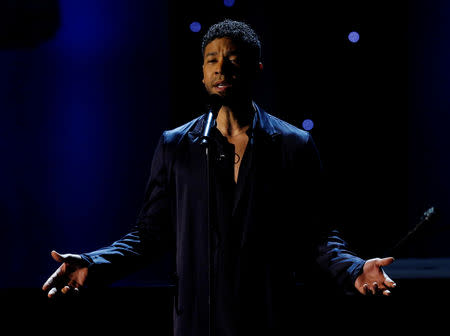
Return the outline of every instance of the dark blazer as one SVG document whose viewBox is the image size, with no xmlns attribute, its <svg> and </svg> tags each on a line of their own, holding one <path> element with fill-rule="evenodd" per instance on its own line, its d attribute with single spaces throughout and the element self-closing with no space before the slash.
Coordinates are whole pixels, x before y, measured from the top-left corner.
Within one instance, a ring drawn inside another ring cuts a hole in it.
<svg viewBox="0 0 450 336">
<path fill-rule="evenodd" d="M 292 315 L 292 292 L 296 281 L 310 279 L 316 266 L 322 270 L 344 289 L 351 289 L 365 262 L 348 250 L 346 244 L 328 224 L 320 221 L 323 210 L 320 160 L 311 135 L 265 112 L 255 104 L 255 116 L 253 126 L 253 162 L 247 181 L 248 185 L 233 214 L 240 225 L 238 232 L 238 244 L 229 267 L 233 270 L 225 274 L 230 290 L 225 293 L 217 293 L 219 321 L 226 321 L 216 335 L 241 335 L 251 332 L 256 335 L 276 335 L 297 317 Z M 176 293 L 174 312 L 174 336 L 207 336 L 208 324 L 208 279 L 206 170 L 205 155 L 199 141 L 207 115 L 203 115 L 180 127 L 163 133 L 154 155 L 150 178 L 146 189 L 145 200 L 134 230 L 110 246 L 83 255 L 90 263 L 90 278 L 116 276 L 133 267 L 147 264 L 169 249 L 175 251 Z"/>
</svg>

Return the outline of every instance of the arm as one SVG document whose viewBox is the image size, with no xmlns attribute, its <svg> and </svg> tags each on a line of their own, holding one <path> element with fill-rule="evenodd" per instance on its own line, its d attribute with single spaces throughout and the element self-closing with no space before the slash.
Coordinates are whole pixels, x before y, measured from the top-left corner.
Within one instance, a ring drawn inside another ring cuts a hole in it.
<svg viewBox="0 0 450 336">
<path fill-rule="evenodd" d="M 384 272 L 383 267 L 391 264 L 395 259 L 391 257 L 385 258 L 375 258 L 367 260 L 362 259 L 348 249 L 347 244 L 344 240 L 339 237 L 337 232 L 333 231 L 324 242 L 318 246 L 319 254 L 317 261 L 323 270 L 324 268 L 336 281 L 339 286 L 348 294 L 358 292 L 364 295 L 369 294 L 375 295 L 379 294 L 388 295 L 392 294 L 390 290 L 396 287 L 395 282 Z"/>
<path fill-rule="evenodd" d="M 110 283 L 156 258 L 164 253 L 170 245 L 171 233 L 171 225 L 169 191 L 166 163 L 166 152 L 163 133 L 153 156 L 150 178 L 146 188 L 144 204 L 139 214 L 135 225 L 131 232 L 109 246 L 89 253 L 79 254 L 68 254 L 62 255 L 52 251 L 52 257 L 62 265 L 48 279 L 43 286 L 43 290 L 48 291 L 48 296 L 52 297 L 59 291 L 65 294 L 72 289 L 76 290 L 85 285 Z"/>
<path fill-rule="evenodd" d="M 128 234 L 108 246 L 92 252 L 82 254 L 83 259 L 89 262 L 89 269 L 91 276 L 90 283 L 94 283 L 114 280 L 141 267 L 164 254 L 169 249 L 172 235 L 170 208 L 170 193 L 168 183 L 167 152 L 163 134 L 160 139 L 153 157 L 150 177 L 146 188 L 144 202 L 133 228 Z"/>
<path fill-rule="evenodd" d="M 382 267 L 391 264 L 394 259 L 390 258 L 365 260 L 357 256 L 349 247 L 346 241 L 341 237 L 339 232 L 331 227 L 329 220 L 324 220 L 322 213 L 327 212 L 329 201 L 325 195 L 326 189 L 324 186 L 322 169 L 318 152 L 311 137 L 309 137 L 306 147 L 306 156 L 308 157 L 307 176 L 314 177 L 309 179 L 313 183 L 309 185 L 309 207 L 316 215 L 310 218 L 310 221 L 314 227 L 319 229 L 314 230 L 316 237 L 321 237 L 316 242 L 316 262 L 322 270 L 329 274 L 338 286 L 343 289 L 345 293 L 350 294 L 358 292 L 362 294 L 377 294 L 390 295 L 390 289 L 397 285 L 387 276 Z"/>
<path fill-rule="evenodd" d="M 350 250 L 347 243 L 339 236 L 339 232 L 335 230 L 331 230 L 320 242 L 317 246 L 317 256 L 316 261 L 321 269 L 331 277 L 339 287 L 343 289 L 345 293 L 350 294 L 355 293 L 354 286 L 355 281 L 360 274 L 362 273 L 365 261 Z"/>
</svg>

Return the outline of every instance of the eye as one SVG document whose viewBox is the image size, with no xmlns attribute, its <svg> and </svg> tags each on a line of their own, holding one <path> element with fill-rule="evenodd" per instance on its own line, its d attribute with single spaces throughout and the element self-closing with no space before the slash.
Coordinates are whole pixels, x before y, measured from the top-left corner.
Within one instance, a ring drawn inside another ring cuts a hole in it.
<svg viewBox="0 0 450 336">
<path fill-rule="evenodd" d="M 217 59 L 208 59 L 207 62 L 208 63 L 212 64 L 210 63 L 216 63 L 217 61 Z"/>
</svg>

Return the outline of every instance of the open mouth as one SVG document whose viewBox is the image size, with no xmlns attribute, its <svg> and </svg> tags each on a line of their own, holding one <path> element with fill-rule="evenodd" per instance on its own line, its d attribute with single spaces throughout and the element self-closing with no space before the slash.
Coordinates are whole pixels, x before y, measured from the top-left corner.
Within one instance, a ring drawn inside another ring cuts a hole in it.
<svg viewBox="0 0 450 336">
<path fill-rule="evenodd" d="M 215 88 L 219 91 L 224 91 L 231 87 L 232 85 L 224 81 L 220 82 L 219 82 L 214 85 Z"/>
</svg>

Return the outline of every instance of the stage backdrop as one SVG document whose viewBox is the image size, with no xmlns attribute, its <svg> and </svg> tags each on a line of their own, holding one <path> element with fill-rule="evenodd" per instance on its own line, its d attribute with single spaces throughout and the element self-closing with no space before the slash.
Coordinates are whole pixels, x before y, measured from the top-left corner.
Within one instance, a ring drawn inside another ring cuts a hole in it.
<svg viewBox="0 0 450 336">
<path fill-rule="evenodd" d="M 42 1 L 33 5 L 28 1 L 6 1 L 1 7 L 2 25 L 0 60 L 0 151 L 1 155 L 0 176 L 0 248 L 3 261 L 0 287 L 40 287 L 57 265 L 49 256 L 52 248 L 62 253 L 88 251 L 109 244 L 123 235 L 133 224 L 142 201 L 154 148 L 162 131 L 168 127 L 169 114 L 168 49 L 168 10 L 166 1 L 150 1 L 71 0 L 67 1 Z"/>
<path fill-rule="evenodd" d="M 140 207 L 154 149 L 161 132 L 203 113 L 201 74 L 200 38 L 209 25 L 223 18 L 242 19 L 253 25 L 262 38 L 264 73 L 255 98 L 263 108 L 301 128 L 305 119 L 314 121 L 311 132 L 320 150 L 329 184 L 334 211 L 328 212 L 328 218 L 342 228 L 352 245 L 365 257 L 379 256 L 417 223 L 422 212 L 434 204 L 441 212 L 440 220 L 404 251 L 404 256 L 425 257 L 449 257 L 446 207 L 449 202 L 448 111 L 450 30 L 448 16 L 450 8 L 446 1 L 414 1 L 365 3 L 360 1 L 288 3 L 220 0 L 174 1 L 44 0 L 32 6 L 25 0 L 0 3 L 0 251 L 3 257 L 0 287 L 40 287 L 57 265 L 49 256 L 52 249 L 64 253 L 89 251 L 111 243 L 130 230 Z M 122 285 L 153 285 L 167 282 L 170 269 L 166 259 Z"/>
</svg>

